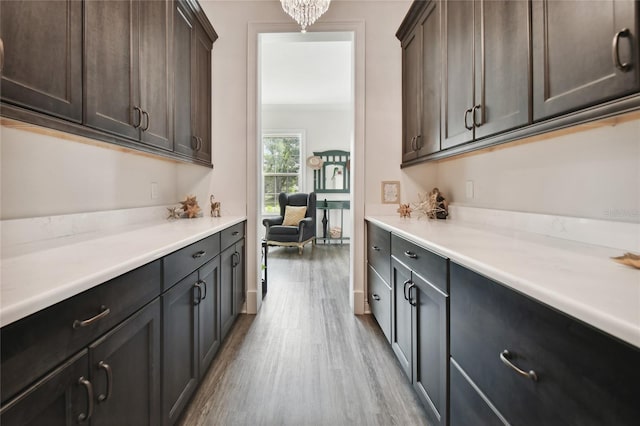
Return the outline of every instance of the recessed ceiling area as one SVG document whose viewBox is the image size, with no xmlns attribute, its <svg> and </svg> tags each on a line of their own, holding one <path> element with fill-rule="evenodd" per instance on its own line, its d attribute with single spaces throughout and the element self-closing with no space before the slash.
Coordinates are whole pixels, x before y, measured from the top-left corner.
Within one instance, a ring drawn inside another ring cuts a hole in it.
<svg viewBox="0 0 640 426">
<path fill-rule="evenodd" d="M 352 73 L 353 51 L 353 34 L 348 32 L 318 32 L 314 33 L 273 33 L 260 35 L 261 91 L 261 104 L 351 104 L 353 97 L 353 77 Z"/>
</svg>

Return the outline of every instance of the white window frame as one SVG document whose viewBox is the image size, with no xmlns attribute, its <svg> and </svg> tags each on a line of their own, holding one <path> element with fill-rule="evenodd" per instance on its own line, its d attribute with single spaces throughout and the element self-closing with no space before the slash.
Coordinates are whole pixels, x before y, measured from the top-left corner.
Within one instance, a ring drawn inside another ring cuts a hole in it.
<svg viewBox="0 0 640 426">
<path fill-rule="evenodd" d="M 263 156 L 264 150 L 264 139 L 267 137 L 298 137 L 300 145 L 299 150 L 300 156 L 299 161 L 300 167 L 297 174 L 293 173 L 286 174 L 282 173 L 273 174 L 269 174 L 269 176 L 277 175 L 280 176 L 298 176 L 298 186 L 300 192 L 305 192 L 305 188 L 306 164 L 304 160 L 305 158 L 305 146 L 306 132 L 302 129 L 288 129 L 284 130 L 276 129 L 272 129 L 263 131 L 260 143 L 260 165 L 261 163 L 260 178 L 261 183 L 260 188 L 260 208 L 262 216 L 275 216 L 279 215 L 264 211 L 265 198 L 264 187 L 265 176 L 264 169 L 264 160 Z"/>
</svg>

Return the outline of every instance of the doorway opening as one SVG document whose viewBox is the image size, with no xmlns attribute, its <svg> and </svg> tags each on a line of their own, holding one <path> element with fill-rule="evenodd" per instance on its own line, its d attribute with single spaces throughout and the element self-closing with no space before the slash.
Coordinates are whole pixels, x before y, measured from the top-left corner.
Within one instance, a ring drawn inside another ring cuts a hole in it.
<svg viewBox="0 0 640 426">
<path fill-rule="evenodd" d="M 294 257 L 296 262 L 303 261 L 314 262 L 314 248 L 308 246 L 299 255 L 297 249 L 277 246 L 266 247 L 262 242 L 266 230 L 262 223 L 263 219 L 280 215 L 279 193 L 316 193 L 315 224 L 315 244 L 346 258 L 344 262 L 353 265 L 353 248 L 346 247 L 352 242 L 354 217 L 351 207 L 353 199 L 350 153 L 354 151 L 355 131 L 355 35 L 353 31 L 329 31 L 308 33 L 291 32 L 259 33 L 257 44 L 257 140 L 256 154 L 258 166 L 257 181 L 257 194 L 258 243 L 262 248 L 258 268 L 262 271 L 263 288 L 269 288 L 269 281 L 277 277 L 269 274 L 268 258 L 282 263 Z M 342 157 L 328 156 L 336 152 L 345 153 Z M 353 279 L 350 271 L 349 280 L 351 291 Z"/>
</svg>

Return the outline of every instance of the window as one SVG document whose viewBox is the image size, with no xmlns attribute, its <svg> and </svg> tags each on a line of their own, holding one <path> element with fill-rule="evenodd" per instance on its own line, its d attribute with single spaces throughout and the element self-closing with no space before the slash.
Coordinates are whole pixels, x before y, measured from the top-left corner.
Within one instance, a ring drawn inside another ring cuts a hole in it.
<svg viewBox="0 0 640 426">
<path fill-rule="evenodd" d="M 278 196 L 280 192 L 298 192 L 302 186 L 301 148 L 302 144 L 302 133 L 285 134 L 279 133 L 277 134 L 264 134 L 262 142 L 263 170 L 262 209 L 265 214 L 279 214 Z"/>
</svg>

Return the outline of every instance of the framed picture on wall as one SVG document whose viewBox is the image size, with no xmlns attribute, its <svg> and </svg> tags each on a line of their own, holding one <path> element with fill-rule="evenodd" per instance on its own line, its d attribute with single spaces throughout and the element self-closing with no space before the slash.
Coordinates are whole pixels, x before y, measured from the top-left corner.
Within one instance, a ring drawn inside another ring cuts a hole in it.
<svg viewBox="0 0 640 426">
<path fill-rule="evenodd" d="M 381 181 L 381 200 L 383 204 L 400 204 L 400 181 Z"/>
</svg>

